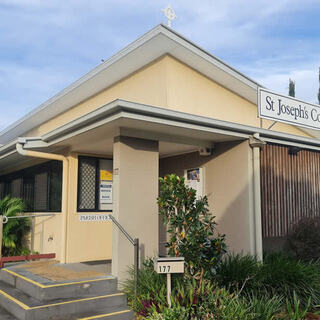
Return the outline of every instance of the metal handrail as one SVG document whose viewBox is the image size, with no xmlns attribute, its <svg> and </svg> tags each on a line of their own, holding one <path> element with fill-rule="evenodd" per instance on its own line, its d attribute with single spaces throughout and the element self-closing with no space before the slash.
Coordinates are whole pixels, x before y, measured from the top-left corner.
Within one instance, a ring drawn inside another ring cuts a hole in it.
<svg viewBox="0 0 320 320">
<path fill-rule="evenodd" d="M 3 222 L 4 224 L 7 223 L 6 219 L 12 219 L 27 218 L 38 217 L 47 216 L 51 216 L 60 215 L 60 213 L 50 213 L 46 214 L 38 214 L 28 215 L 24 215 L 8 216 L 10 217 L 3 215 L 3 220 L 4 220 Z"/>
<path fill-rule="evenodd" d="M 109 216 L 110 218 L 116 225 L 119 229 L 126 237 L 133 246 L 134 244 L 134 240 L 122 226 L 111 214 Z"/>
<path fill-rule="evenodd" d="M 134 286 L 135 296 L 137 296 L 138 281 L 139 271 L 139 239 L 137 238 L 132 238 L 119 222 L 114 218 L 115 217 L 111 215 L 109 216 L 111 220 L 125 236 L 130 243 L 134 246 Z"/>
</svg>

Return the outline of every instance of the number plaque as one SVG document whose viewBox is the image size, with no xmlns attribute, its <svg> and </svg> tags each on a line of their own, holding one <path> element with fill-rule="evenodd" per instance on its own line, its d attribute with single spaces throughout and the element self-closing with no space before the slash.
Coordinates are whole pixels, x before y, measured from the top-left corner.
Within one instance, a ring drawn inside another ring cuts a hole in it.
<svg viewBox="0 0 320 320">
<path fill-rule="evenodd" d="M 184 258 L 182 257 L 168 257 L 164 258 L 158 258 L 155 260 L 154 267 L 156 272 L 162 274 L 182 273 L 184 273 Z"/>
</svg>

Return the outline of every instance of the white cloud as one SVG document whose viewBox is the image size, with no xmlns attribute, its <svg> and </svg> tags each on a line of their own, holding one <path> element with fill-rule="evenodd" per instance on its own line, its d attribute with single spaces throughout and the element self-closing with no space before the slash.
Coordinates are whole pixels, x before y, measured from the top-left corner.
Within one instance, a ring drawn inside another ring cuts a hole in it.
<svg viewBox="0 0 320 320">
<path fill-rule="evenodd" d="M 307 101 L 311 103 L 318 103 L 317 98 L 318 91 L 319 87 L 318 76 L 318 71 L 317 67 L 312 69 L 305 69 L 284 73 L 265 75 L 267 76 L 257 79 L 262 83 L 271 90 L 288 95 L 288 89 L 289 79 L 294 79 L 296 88 L 296 97 L 303 100 Z"/>
<path fill-rule="evenodd" d="M 160 10 L 168 4 L 167 0 L 148 1 L 136 0 L 0 0 L 0 85 L 2 92 L 0 103 L 0 111 L 8 105 L 16 112 L 17 118 L 47 99 L 55 93 L 99 63 L 101 58 L 106 59 L 158 23 L 167 21 Z M 317 90 L 317 70 L 320 59 L 320 41 L 316 27 L 312 27 L 312 20 L 306 24 L 299 19 L 320 9 L 320 3 L 316 0 L 283 0 L 279 1 L 261 0 L 203 0 L 199 3 L 189 0 L 172 0 L 171 4 L 176 11 L 178 18 L 173 24 L 174 29 L 236 68 L 270 88 L 285 93 L 289 76 L 295 80 L 297 96 L 314 102 Z M 298 32 L 307 26 L 315 34 L 306 36 Z M 8 114 L 6 121 L 0 120 L 0 129 L 15 117 Z M 16 92 L 22 93 L 17 98 Z"/>
</svg>

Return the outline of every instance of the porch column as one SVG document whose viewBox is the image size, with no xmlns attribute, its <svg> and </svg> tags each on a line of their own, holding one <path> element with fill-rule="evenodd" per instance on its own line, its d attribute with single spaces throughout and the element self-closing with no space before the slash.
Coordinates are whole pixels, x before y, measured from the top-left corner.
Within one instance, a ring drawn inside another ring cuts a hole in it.
<svg viewBox="0 0 320 320">
<path fill-rule="evenodd" d="M 252 150 L 252 155 L 253 177 L 253 193 L 254 213 L 253 222 L 254 220 L 255 233 L 254 231 L 255 239 L 255 254 L 260 261 L 264 260 L 263 259 L 263 253 L 262 230 L 262 221 L 261 217 L 262 213 L 261 208 L 261 193 L 260 170 L 260 150 L 266 143 L 262 140 L 260 138 L 259 134 L 255 134 L 249 137 L 249 143 Z"/>
<path fill-rule="evenodd" d="M 123 136 L 119 136 L 114 138 L 113 155 L 114 176 L 113 178 L 114 208 L 113 215 L 129 234 L 133 238 L 139 238 L 140 242 L 140 256 L 141 260 L 147 257 L 153 257 L 158 255 L 158 208 L 157 204 L 159 167 L 159 161 L 158 142 L 154 141 Z M 117 276 L 120 281 L 124 279 L 127 275 L 128 266 L 133 265 L 134 260 L 133 247 L 117 227 L 114 224 L 113 229 L 112 264 L 112 275 Z"/>
</svg>

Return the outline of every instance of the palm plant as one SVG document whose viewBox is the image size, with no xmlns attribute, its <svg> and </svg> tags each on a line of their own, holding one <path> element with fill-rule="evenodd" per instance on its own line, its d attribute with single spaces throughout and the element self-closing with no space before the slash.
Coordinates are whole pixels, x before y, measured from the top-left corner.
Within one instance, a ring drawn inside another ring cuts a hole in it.
<svg viewBox="0 0 320 320">
<path fill-rule="evenodd" d="M 26 237 L 30 230 L 30 219 L 8 219 L 8 221 L 3 227 L 2 252 L 4 256 L 21 254 L 21 251 L 25 250 L 26 244 Z M 14 217 L 23 212 L 24 207 L 23 203 L 21 199 L 15 198 L 6 197 L 0 201 L 0 215 L 4 215 L 8 217 Z"/>
</svg>

